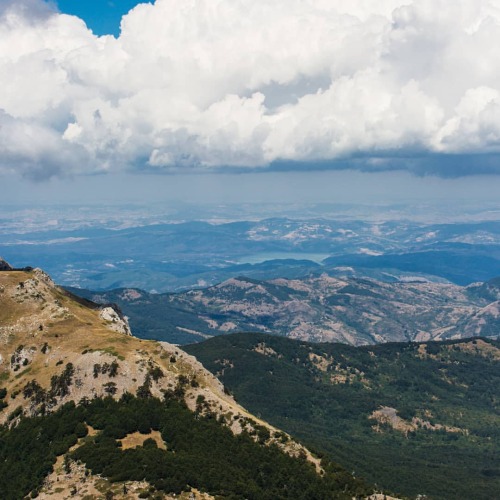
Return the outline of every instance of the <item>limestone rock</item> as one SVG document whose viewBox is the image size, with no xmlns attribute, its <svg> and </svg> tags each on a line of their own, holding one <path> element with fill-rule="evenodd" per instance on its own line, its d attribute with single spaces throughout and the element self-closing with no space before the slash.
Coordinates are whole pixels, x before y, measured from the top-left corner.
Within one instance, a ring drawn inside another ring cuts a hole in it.
<svg viewBox="0 0 500 500">
<path fill-rule="evenodd" d="M 126 317 L 121 317 L 117 311 L 111 306 L 107 306 L 100 309 L 99 314 L 100 318 L 110 323 L 109 327 L 116 332 L 131 336 L 132 335 L 128 321 Z"/>
</svg>

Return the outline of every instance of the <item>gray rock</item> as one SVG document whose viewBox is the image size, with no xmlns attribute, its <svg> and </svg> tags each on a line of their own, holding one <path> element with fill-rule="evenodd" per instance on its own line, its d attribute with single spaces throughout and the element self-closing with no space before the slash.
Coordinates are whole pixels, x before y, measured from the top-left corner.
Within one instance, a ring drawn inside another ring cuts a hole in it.
<svg viewBox="0 0 500 500">
<path fill-rule="evenodd" d="M 1 257 L 0 258 L 0 271 L 10 271 L 14 269 Z"/>
</svg>

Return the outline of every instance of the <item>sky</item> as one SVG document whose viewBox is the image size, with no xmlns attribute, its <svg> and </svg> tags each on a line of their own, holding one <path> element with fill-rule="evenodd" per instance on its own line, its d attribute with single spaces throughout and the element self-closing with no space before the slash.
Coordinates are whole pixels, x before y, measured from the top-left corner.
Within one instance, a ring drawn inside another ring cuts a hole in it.
<svg viewBox="0 0 500 500">
<path fill-rule="evenodd" d="M 137 5 L 142 2 L 134 0 L 58 0 L 52 3 L 61 13 L 70 14 L 78 17 L 84 20 L 87 26 L 97 36 L 110 35 L 119 36 L 121 18 Z"/>
<path fill-rule="evenodd" d="M 318 199 L 387 200 L 440 198 L 459 205 L 466 198 L 494 200 L 500 189 L 500 0 L 231 0 L 158 0 L 148 3 L 124 0 L 0 0 L 0 185 L 10 186 L 1 196 L 0 203 L 31 199 L 99 201 L 107 196 L 115 198 L 228 200 L 234 199 L 314 201 Z"/>
</svg>

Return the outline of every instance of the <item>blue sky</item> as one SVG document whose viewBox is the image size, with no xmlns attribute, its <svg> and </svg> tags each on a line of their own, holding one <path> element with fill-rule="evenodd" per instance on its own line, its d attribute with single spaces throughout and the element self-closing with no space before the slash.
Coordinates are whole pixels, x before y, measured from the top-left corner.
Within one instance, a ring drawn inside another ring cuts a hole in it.
<svg viewBox="0 0 500 500">
<path fill-rule="evenodd" d="M 75 15 L 83 19 L 91 30 L 97 35 L 103 35 L 110 34 L 118 36 L 120 29 L 120 22 L 123 15 L 127 13 L 136 5 L 141 2 L 133 0 L 57 0 L 57 4 L 60 11 L 67 14 Z"/>
<path fill-rule="evenodd" d="M 89 185 L 112 186 L 117 178 L 124 194 L 141 185 L 141 195 L 191 196 L 193 191 L 208 199 L 227 197 L 244 188 L 246 198 L 304 199 L 352 196 L 362 201 L 377 183 L 378 199 L 441 197 L 459 202 L 469 195 L 479 199 L 500 190 L 500 68 L 497 51 L 500 44 L 500 0 L 351 0 L 238 0 L 158 0 L 151 2 L 92 0 L 0 0 L 0 182 L 24 187 L 23 192 L 58 193 L 46 187 L 59 181 L 73 187 L 66 190 L 91 199 L 98 190 Z M 301 177 L 312 182 L 296 182 Z"/>
</svg>

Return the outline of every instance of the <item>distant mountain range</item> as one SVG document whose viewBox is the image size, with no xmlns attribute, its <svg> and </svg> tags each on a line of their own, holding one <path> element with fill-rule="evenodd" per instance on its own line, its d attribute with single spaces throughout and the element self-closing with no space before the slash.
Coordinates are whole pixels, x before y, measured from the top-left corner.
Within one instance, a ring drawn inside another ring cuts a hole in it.
<svg viewBox="0 0 500 500">
<path fill-rule="evenodd" d="M 500 275 L 500 222 L 425 224 L 402 220 L 374 222 L 370 221 L 272 218 L 258 221 L 243 221 L 217 224 L 199 221 L 119 228 L 80 226 L 74 229 L 32 228 L 27 232 L 14 227 L 0 232 L 0 253 L 18 267 L 34 265 L 45 269 L 62 285 L 98 290 L 131 287 L 158 292 L 170 292 L 211 286 L 233 277 L 244 276 L 260 280 L 279 278 L 298 278 L 325 273 L 338 277 L 367 277 L 390 282 L 417 277 L 436 282 L 446 281 L 461 285 L 488 280 Z"/>
<path fill-rule="evenodd" d="M 309 341 L 338 341 L 354 345 L 396 342 L 454 339 L 482 336 L 497 337 L 500 333 L 500 278 L 464 287 L 447 283 L 434 283 L 418 279 L 391 283 L 361 278 L 335 278 L 324 273 L 303 278 L 261 281 L 249 278 L 232 278 L 216 286 L 174 294 L 151 294 L 139 289 L 130 288 L 101 292 L 95 292 L 71 288 L 72 292 L 98 303 L 116 303 L 129 318 L 132 329 L 137 336 L 184 344 L 199 341 L 212 336 L 244 331 L 264 332 Z"/>
</svg>

